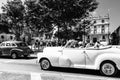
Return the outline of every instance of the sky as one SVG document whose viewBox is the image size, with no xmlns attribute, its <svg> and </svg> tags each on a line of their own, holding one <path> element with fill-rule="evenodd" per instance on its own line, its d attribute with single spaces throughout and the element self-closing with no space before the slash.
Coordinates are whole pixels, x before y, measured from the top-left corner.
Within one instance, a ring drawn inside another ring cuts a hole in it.
<svg viewBox="0 0 120 80">
<path fill-rule="evenodd" d="M 110 30 L 111 34 L 119 25 L 120 27 L 120 0 L 97 0 L 99 3 L 98 7 L 93 13 L 96 15 L 104 16 L 108 14 L 109 12 L 110 18 Z M 3 2 L 5 4 L 7 0 L 0 0 L 0 8 L 2 5 Z M 1 12 L 2 12 L 1 8 L 0 11 Z"/>
<path fill-rule="evenodd" d="M 109 12 L 110 18 L 110 32 L 113 32 L 116 28 L 120 26 L 120 0 L 97 0 L 99 3 L 98 7 L 95 11 L 96 14 L 101 15 L 103 16 L 108 14 Z"/>
</svg>

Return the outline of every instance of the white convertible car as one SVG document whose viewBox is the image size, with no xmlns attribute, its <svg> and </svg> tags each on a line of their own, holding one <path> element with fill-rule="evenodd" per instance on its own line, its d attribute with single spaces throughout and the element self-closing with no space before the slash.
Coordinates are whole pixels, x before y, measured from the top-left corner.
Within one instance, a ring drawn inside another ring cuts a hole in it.
<svg viewBox="0 0 120 80">
<path fill-rule="evenodd" d="M 115 47 L 111 46 L 101 46 L 98 48 L 91 47 L 83 48 L 78 47 L 78 42 L 73 40 L 71 41 L 70 41 L 63 47 L 48 47 L 44 48 L 43 53 L 38 53 L 37 56 L 38 57 L 37 60 L 40 64 L 41 69 L 46 70 L 51 68 L 52 67 L 65 67 L 74 68 L 89 69 L 100 70 L 101 73 L 107 76 L 112 76 L 116 74 L 119 69 L 120 71 L 120 48 Z"/>
</svg>

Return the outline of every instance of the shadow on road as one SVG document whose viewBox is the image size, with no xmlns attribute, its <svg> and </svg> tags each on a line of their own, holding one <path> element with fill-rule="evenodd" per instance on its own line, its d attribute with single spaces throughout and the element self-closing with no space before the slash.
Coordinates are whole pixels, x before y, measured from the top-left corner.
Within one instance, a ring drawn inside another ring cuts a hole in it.
<svg viewBox="0 0 120 80">
<path fill-rule="evenodd" d="M 20 59 L 24 59 L 28 60 L 32 59 L 36 59 L 38 57 L 31 56 L 29 57 L 25 58 L 27 57 L 19 57 L 16 59 L 14 60 Z M 9 56 L 0 56 L 0 59 L 13 59 Z"/>
<path fill-rule="evenodd" d="M 94 70 L 82 69 L 68 68 L 62 68 L 55 67 L 49 71 L 63 72 L 68 73 L 82 74 L 88 75 L 95 76 L 107 77 L 108 76 L 101 75 L 99 71 L 98 70 Z M 119 70 L 118 74 L 110 78 L 120 78 L 120 74 L 119 76 L 120 72 Z"/>
<path fill-rule="evenodd" d="M 38 57 L 30 57 L 24 58 L 26 57 L 21 57 L 17 59 L 24 59 L 28 60 L 32 59 L 36 59 Z"/>
</svg>

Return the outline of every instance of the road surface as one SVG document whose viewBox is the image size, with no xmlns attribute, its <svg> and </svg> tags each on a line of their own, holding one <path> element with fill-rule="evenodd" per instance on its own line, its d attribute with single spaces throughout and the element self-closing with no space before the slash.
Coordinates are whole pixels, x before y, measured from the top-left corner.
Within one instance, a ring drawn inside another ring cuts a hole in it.
<svg viewBox="0 0 120 80">
<path fill-rule="evenodd" d="M 8 57 L 0 57 L 0 72 L 8 72 L 23 73 L 28 73 L 33 74 L 31 75 L 38 74 L 52 76 L 58 76 L 58 77 L 62 75 L 63 78 L 64 76 L 64 79 L 63 80 L 67 79 L 71 80 L 70 79 L 76 78 L 76 80 L 78 79 L 79 80 L 86 80 L 84 79 L 89 80 L 87 79 L 92 80 L 120 80 L 120 75 L 118 74 L 117 76 L 113 77 L 107 77 L 100 75 L 99 71 L 90 70 L 80 69 L 76 69 L 60 68 L 55 68 L 51 70 L 47 71 L 40 70 L 42 69 L 40 68 L 38 63 L 36 63 L 36 57 L 34 56 L 31 57 L 27 59 L 23 58 L 16 59 L 12 59 Z"/>
</svg>

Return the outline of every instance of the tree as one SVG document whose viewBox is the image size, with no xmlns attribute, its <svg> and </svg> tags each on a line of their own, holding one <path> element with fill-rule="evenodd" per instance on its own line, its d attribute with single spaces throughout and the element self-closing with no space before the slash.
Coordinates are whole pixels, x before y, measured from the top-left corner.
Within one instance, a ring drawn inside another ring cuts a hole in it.
<svg viewBox="0 0 120 80">
<path fill-rule="evenodd" d="M 13 30 L 13 31 L 16 35 L 17 40 L 20 40 L 20 34 L 22 33 L 23 25 L 25 24 L 22 24 L 24 20 L 24 17 L 25 9 L 24 5 L 23 5 L 21 0 L 9 0 L 11 1 L 8 0 L 7 3 L 2 6 L 3 12 L 7 15 L 6 20 L 6 21 L 9 25 L 11 30 Z"/>
<path fill-rule="evenodd" d="M 6 14 L 2 13 L 0 15 L 0 32 L 10 33 L 9 32 L 9 25 L 6 20 Z"/>
<path fill-rule="evenodd" d="M 15 31 L 14 32 L 19 40 L 19 37 L 21 32 L 23 28 L 28 26 L 29 29 L 31 29 L 31 31 L 36 31 L 42 33 L 48 33 L 52 31 L 54 27 L 51 25 L 54 24 L 58 26 L 58 33 L 57 37 L 62 38 L 73 35 L 71 36 L 75 37 L 73 36 L 77 33 L 73 30 L 72 29 L 73 25 L 79 24 L 77 23 L 85 18 L 89 16 L 89 12 L 90 12 L 94 11 L 97 7 L 98 3 L 96 0 L 36 0 L 38 1 L 32 0 L 26 0 L 24 5 L 21 0 L 12 0 L 12 1 L 8 1 L 2 8 L 5 13 L 6 13 L 7 17 L 7 22 L 11 25 L 11 29 Z M 66 33 L 64 34 L 68 34 L 67 35 L 63 37 L 63 35 L 59 36 L 60 31 Z M 80 27 L 78 32 L 82 31 L 83 27 Z M 76 26 L 75 28 L 77 29 Z M 84 27 L 86 27 L 85 25 Z M 24 25 L 25 24 L 27 25 Z M 72 34 L 69 34 L 70 33 Z"/>
<path fill-rule="evenodd" d="M 38 27 L 39 29 L 47 32 L 53 29 L 51 26 L 52 24 L 56 24 L 58 27 L 58 34 L 60 33 L 60 28 L 64 29 L 65 32 L 66 30 L 69 32 L 68 28 L 68 24 L 70 28 L 73 24 L 77 24 L 78 21 L 82 21 L 85 18 L 89 16 L 89 12 L 90 12 L 94 11 L 97 7 L 98 3 L 96 0 L 37 0 L 37 3 L 36 1 L 26 0 L 26 5 L 28 10 L 28 14 L 33 15 L 28 19 L 30 20 L 32 24 L 37 25 L 37 29 Z M 63 36 L 58 35 L 56 35 L 59 37 Z M 63 30 L 62 31 L 63 33 Z"/>
<path fill-rule="evenodd" d="M 5 24 L 5 22 L 3 23 L 4 22 L 0 23 L 0 32 L 10 33 L 9 32 L 8 25 Z"/>
<path fill-rule="evenodd" d="M 111 34 L 112 38 L 111 43 L 113 45 L 118 45 L 119 43 L 119 37 L 117 33 L 118 32 L 114 32 Z"/>
<path fill-rule="evenodd" d="M 52 28 L 53 30 L 52 24 L 53 23 L 51 18 L 50 20 L 50 17 L 48 15 L 47 10 L 48 12 L 47 8 L 43 7 L 40 6 L 40 4 L 36 4 L 35 1 L 36 0 L 27 0 L 25 1 L 26 9 L 26 21 L 27 25 L 31 27 L 31 30 L 36 31 L 37 29 L 39 33 L 40 30 L 40 33 L 44 33 L 51 32 Z"/>
</svg>

